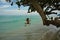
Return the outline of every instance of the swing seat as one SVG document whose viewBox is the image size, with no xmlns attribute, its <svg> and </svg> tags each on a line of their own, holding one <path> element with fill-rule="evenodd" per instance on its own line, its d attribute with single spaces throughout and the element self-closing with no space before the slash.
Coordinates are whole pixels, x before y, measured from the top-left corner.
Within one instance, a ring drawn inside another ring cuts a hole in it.
<svg viewBox="0 0 60 40">
<path fill-rule="evenodd" d="M 25 24 L 30 24 L 29 20 L 28 22 L 27 20 Z"/>
</svg>

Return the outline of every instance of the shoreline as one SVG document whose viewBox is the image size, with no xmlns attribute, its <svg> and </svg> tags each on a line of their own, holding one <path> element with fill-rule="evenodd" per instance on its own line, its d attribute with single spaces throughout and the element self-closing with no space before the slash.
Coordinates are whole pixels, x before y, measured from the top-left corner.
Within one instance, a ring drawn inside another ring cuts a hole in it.
<svg viewBox="0 0 60 40">
<path fill-rule="evenodd" d="M 51 32 L 52 34 L 56 32 L 58 30 L 54 28 L 53 30 L 53 27 L 51 28 L 44 26 L 45 27 L 41 26 L 37 26 L 36 24 L 36 26 L 24 27 L 14 31 L 8 32 L 0 36 L 0 40 L 20 40 L 18 39 L 22 40 L 26 40 L 24 39 L 28 40 L 32 40 L 39 39 L 41 40 L 42 37 L 44 37 L 44 35 L 47 35 L 45 34 Z M 51 35 L 51 34 L 50 33 L 50 35 Z"/>
</svg>

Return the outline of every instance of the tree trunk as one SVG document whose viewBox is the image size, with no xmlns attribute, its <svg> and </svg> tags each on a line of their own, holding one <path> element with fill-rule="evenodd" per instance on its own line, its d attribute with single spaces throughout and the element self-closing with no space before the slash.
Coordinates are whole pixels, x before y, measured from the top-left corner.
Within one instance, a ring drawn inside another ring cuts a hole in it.
<svg viewBox="0 0 60 40">
<path fill-rule="evenodd" d="M 32 0 L 29 1 L 33 4 L 32 5 L 37 11 L 41 17 L 43 21 L 44 26 L 46 22 L 46 17 L 45 13 L 41 7 L 36 1 L 35 3 L 35 0 L 30 1 Z"/>
</svg>

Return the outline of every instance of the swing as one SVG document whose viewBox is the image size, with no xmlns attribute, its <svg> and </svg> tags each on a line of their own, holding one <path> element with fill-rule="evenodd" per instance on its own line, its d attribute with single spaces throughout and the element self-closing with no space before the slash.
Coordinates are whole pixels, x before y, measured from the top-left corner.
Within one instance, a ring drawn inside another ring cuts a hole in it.
<svg viewBox="0 0 60 40">
<path fill-rule="evenodd" d="M 25 26 L 32 24 L 30 22 L 30 15 L 27 14 L 26 16 L 26 20 L 24 21 L 26 21 Z"/>
</svg>

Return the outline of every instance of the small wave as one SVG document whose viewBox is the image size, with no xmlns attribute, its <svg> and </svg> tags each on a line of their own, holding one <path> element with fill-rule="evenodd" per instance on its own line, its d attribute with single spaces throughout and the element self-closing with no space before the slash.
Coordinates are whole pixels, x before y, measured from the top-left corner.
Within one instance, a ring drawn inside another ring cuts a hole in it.
<svg viewBox="0 0 60 40">
<path fill-rule="evenodd" d="M 12 20 L 8 21 L 1 21 L 0 23 L 9 23 L 18 22 L 20 20 Z"/>
</svg>

